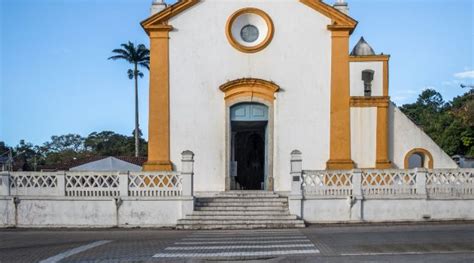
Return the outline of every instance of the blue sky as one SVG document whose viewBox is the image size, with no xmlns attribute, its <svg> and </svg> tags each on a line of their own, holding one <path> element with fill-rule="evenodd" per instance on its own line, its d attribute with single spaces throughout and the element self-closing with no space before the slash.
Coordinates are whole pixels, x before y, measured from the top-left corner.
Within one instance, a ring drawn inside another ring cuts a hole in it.
<svg viewBox="0 0 474 263">
<path fill-rule="evenodd" d="M 149 15 L 150 0 L 0 0 L 0 60 L 0 140 L 15 146 L 21 138 L 38 145 L 50 139 L 51 135 L 75 133 L 85 136 L 94 131 L 110 130 L 124 134 L 131 134 L 134 126 L 133 83 L 126 74 L 129 65 L 106 60 L 112 50 L 128 40 L 148 44 L 148 39 L 138 23 Z M 459 87 L 460 83 L 472 84 L 474 80 L 474 15 L 473 0 L 349 0 L 351 16 L 360 22 L 351 39 L 351 48 L 362 35 L 378 53 L 391 54 L 390 71 L 390 95 L 398 105 L 415 101 L 419 93 L 425 88 L 436 88 L 447 100 L 466 91 Z M 140 82 L 140 100 L 141 128 L 147 137 L 148 74 Z M 325 0 L 330 4 L 334 0 Z"/>
</svg>

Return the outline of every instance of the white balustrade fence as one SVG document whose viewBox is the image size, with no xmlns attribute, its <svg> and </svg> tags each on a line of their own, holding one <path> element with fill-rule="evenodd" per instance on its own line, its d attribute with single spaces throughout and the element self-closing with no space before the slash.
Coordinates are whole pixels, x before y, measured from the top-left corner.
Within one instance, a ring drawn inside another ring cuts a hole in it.
<svg viewBox="0 0 474 263">
<path fill-rule="evenodd" d="M 362 191 L 363 195 L 369 196 L 404 195 L 416 195 L 416 184 L 417 170 L 395 170 L 391 169 L 389 170 L 366 170 L 362 171 Z"/>
<path fill-rule="evenodd" d="M 427 186 L 427 194 L 430 196 L 463 197 L 464 196 L 474 196 L 474 169 L 438 169 L 436 170 L 429 170 L 427 174 L 426 184 Z"/>
<path fill-rule="evenodd" d="M 47 172 L 4 172 L 0 173 L 0 196 L 54 196 L 77 197 L 85 198 L 90 197 L 110 197 L 114 198 L 119 197 L 153 197 L 157 198 L 166 197 L 192 196 L 193 157 L 193 153 L 186 150 L 183 154 L 183 163 L 181 172 L 166 171 L 121 173 L 117 172 Z"/>
<path fill-rule="evenodd" d="M 175 172 L 165 172 L 153 173 L 153 174 L 141 172 L 131 173 L 128 175 L 129 183 L 128 185 L 129 189 L 129 196 L 138 197 L 173 197 L 182 195 L 182 178 L 180 174 Z"/>
<path fill-rule="evenodd" d="M 348 196 L 352 195 L 352 175 L 351 171 L 331 171 L 327 170 L 319 171 L 312 171 L 304 170 L 303 173 L 303 180 L 302 184 L 305 195 L 328 196 Z"/>
<path fill-rule="evenodd" d="M 119 178 L 118 173 L 96 172 L 75 172 L 71 173 L 67 172 L 65 178 L 66 178 L 65 193 L 66 196 L 81 197 L 115 197 L 120 196 L 119 182 Z"/>
<path fill-rule="evenodd" d="M 58 195 L 60 190 L 60 186 L 63 181 L 64 177 L 64 173 L 49 173 L 21 172 L 11 174 L 8 180 L 5 177 L 5 186 L 9 185 L 11 195 L 36 195 L 41 196 L 54 195 Z"/>
<path fill-rule="evenodd" d="M 413 169 L 409 170 L 397 169 L 377 169 L 331 170 L 302 170 L 302 153 L 296 150 L 292 152 L 291 165 L 291 174 L 293 178 L 292 192 L 292 196 L 302 195 L 306 197 L 321 197 L 325 198 L 338 197 L 360 197 L 364 196 L 368 198 L 387 197 L 416 197 L 443 198 L 474 198 L 474 169 Z"/>
</svg>

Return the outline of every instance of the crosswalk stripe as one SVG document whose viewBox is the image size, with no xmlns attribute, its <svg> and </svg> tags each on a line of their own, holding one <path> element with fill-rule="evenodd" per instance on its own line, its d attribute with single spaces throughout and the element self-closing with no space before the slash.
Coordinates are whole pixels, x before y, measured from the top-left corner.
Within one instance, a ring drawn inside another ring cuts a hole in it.
<svg viewBox="0 0 474 263">
<path fill-rule="evenodd" d="M 263 256 L 282 255 L 305 254 L 316 254 L 321 252 L 315 248 L 310 250 L 289 250 L 267 251 L 255 251 L 229 252 L 207 253 L 178 253 L 180 254 L 173 253 L 160 253 L 153 256 L 153 257 L 158 258 L 185 257 L 224 257 L 247 256 Z"/>
<path fill-rule="evenodd" d="M 267 240 L 247 241 L 227 241 L 224 243 L 229 244 L 262 244 L 283 243 L 302 243 L 311 242 L 310 240 L 306 239 L 294 239 L 290 240 Z M 203 244 L 201 245 L 208 244 L 221 244 L 224 242 L 220 241 L 207 241 L 201 242 L 203 241 L 198 241 L 196 242 L 175 242 L 175 245 L 198 245 Z"/>
<path fill-rule="evenodd" d="M 316 254 L 320 253 L 319 249 L 303 234 L 296 230 L 278 231 L 241 231 L 202 232 L 195 232 L 180 240 L 174 243 L 174 245 L 166 248 L 159 253 L 154 255 L 155 258 L 184 258 L 245 257 L 272 256 L 302 254 Z"/>
<path fill-rule="evenodd" d="M 283 245 L 251 245 L 229 246 L 202 246 L 180 247 L 169 247 L 164 250 L 211 250 L 230 249 L 244 249 L 265 248 L 292 248 L 303 247 L 301 248 L 308 247 L 314 247 L 314 245 L 312 244 L 287 244 Z"/>
<path fill-rule="evenodd" d="M 196 241 L 200 241 L 198 240 L 207 241 L 211 241 L 216 240 L 214 241 L 221 240 L 221 241 L 228 240 L 255 240 L 276 239 L 300 239 L 306 237 L 302 235 L 297 235 L 299 236 L 268 236 L 242 237 L 208 237 L 198 238 L 194 237 L 184 238 L 181 240 Z"/>
</svg>

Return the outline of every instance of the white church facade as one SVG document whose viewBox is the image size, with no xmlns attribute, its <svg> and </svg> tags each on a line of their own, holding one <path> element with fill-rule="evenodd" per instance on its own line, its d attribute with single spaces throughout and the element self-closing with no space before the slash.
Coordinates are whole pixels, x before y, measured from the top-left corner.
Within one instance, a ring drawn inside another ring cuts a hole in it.
<svg viewBox="0 0 474 263">
<path fill-rule="evenodd" d="M 150 38 L 150 97 L 148 161 L 143 167 L 132 167 L 106 160 L 66 171 L 50 172 L 0 172 L 0 227 L 175 227 L 181 229 L 227 229 L 304 227 L 306 223 L 321 223 L 468 220 L 474 220 L 474 169 L 460 169 L 453 160 L 391 102 L 389 95 L 389 56 L 375 53 L 363 38 L 350 50 L 349 39 L 358 22 L 347 15 L 347 3 L 339 1 L 333 6 L 317 0 L 182 0 L 168 7 L 158 0 L 153 3 L 154 15 L 141 23 Z"/>
<path fill-rule="evenodd" d="M 457 168 L 456 163 L 420 129 L 413 123 L 389 100 L 389 68 L 390 56 L 375 53 L 363 39 L 350 50 L 349 39 L 358 22 L 349 16 L 347 3 L 338 0 L 333 6 L 318 0 L 284 0 L 268 1 L 246 0 L 182 0 L 168 7 L 160 1 L 154 1 L 152 16 L 141 23 L 150 38 L 150 73 L 149 158 L 144 171 L 178 170 L 183 150 L 190 150 L 195 154 L 194 175 L 194 190 L 196 194 L 221 192 L 231 190 L 266 190 L 282 193 L 291 191 L 290 153 L 296 149 L 304 154 L 303 169 L 324 170 L 376 169 L 439 168 Z"/>
</svg>

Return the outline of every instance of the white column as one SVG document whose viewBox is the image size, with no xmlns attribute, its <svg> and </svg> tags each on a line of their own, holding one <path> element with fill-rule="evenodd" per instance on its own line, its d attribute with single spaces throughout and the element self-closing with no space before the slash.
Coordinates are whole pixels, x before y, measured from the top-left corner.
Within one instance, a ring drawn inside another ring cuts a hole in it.
<svg viewBox="0 0 474 263">
<path fill-rule="evenodd" d="M 421 197 L 427 198 L 426 183 L 427 175 L 428 171 L 426 169 L 422 168 L 417 168 L 415 169 L 416 175 L 416 194 Z"/>
<path fill-rule="evenodd" d="M 0 196 L 9 196 L 10 194 L 10 176 L 8 172 L 0 172 Z"/>
<path fill-rule="evenodd" d="M 185 196 L 193 196 L 193 186 L 194 164 L 194 153 L 191 151 L 187 150 L 187 151 L 182 152 L 182 166 L 181 170 L 182 182 L 182 195 Z"/>
<path fill-rule="evenodd" d="M 181 170 L 180 175 L 182 179 L 182 201 L 181 218 L 183 218 L 187 215 L 191 214 L 193 212 L 194 208 L 193 186 L 194 166 L 194 152 L 187 150 L 182 152 L 182 157 Z"/>
<path fill-rule="evenodd" d="M 64 171 L 59 171 L 56 173 L 57 185 L 57 196 L 66 196 L 66 176 L 66 172 Z"/>
<path fill-rule="evenodd" d="M 302 166 L 302 154 L 299 150 L 295 150 L 291 152 L 291 157 L 290 162 L 291 168 L 290 172 L 292 183 L 292 189 L 290 194 L 288 198 L 289 206 L 290 213 L 296 215 L 300 218 L 302 218 L 302 201 L 303 197 L 302 188 L 302 177 L 303 173 Z"/>
<path fill-rule="evenodd" d="M 350 220 L 353 221 L 361 221 L 363 220 L 362 215 L 363 215 L 362 211 L 363 207 L 363 200 L 362 181 L 363 171 L 359 169 L 356 169 L 352 170 L 352 195 L 348 201 L 349 201 L 350 211 Z"/>
<path fill-rule="evenodd" d="M 358 199 L 361 199 L 363 195 L 362 186 L 362 170 L 358 169 L 354 169 L 352 172 L 353 176 L 352 177 L 352 184 L 353 190 L 352 195 Z"/>
<path fill-rule="evenodd" d="M 129 183 L 128 178 L 129 180 L 129 173 L 127 172 L 119 172 L 118 176 L 119 178 L 119 186 L 120 196 L 123 197 L 127 197 L 128 195 Z"/>
</svg>

